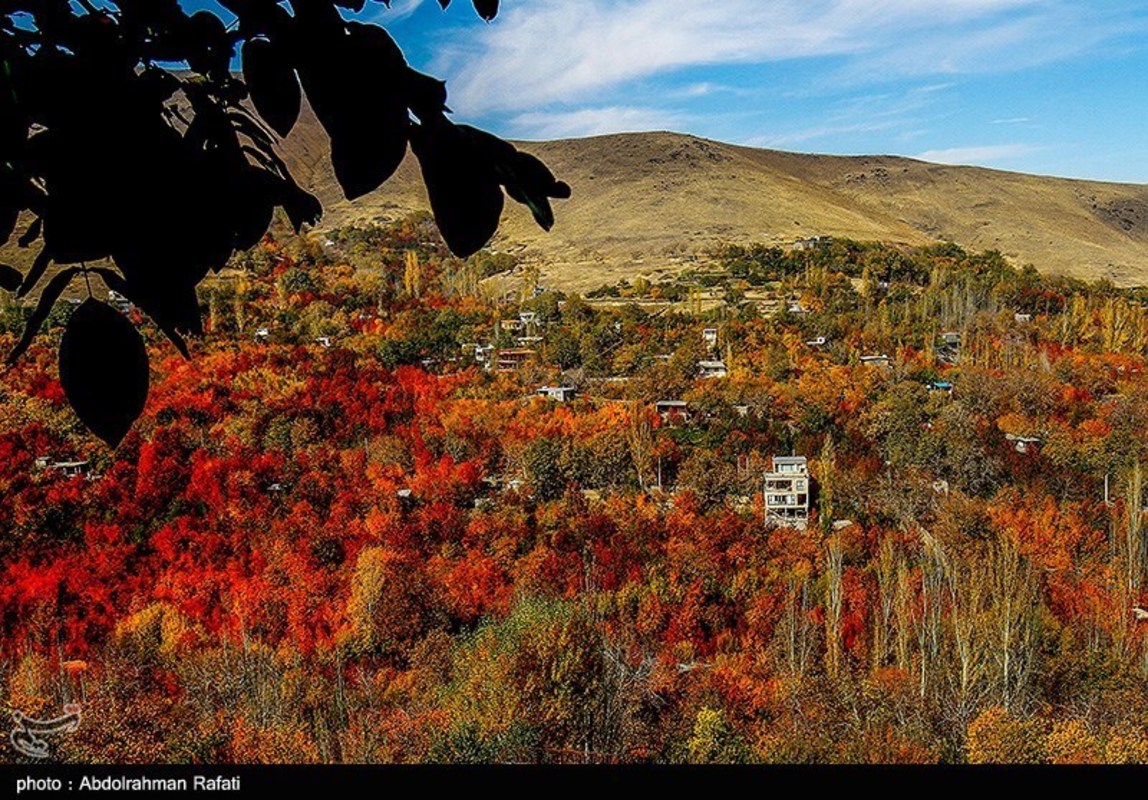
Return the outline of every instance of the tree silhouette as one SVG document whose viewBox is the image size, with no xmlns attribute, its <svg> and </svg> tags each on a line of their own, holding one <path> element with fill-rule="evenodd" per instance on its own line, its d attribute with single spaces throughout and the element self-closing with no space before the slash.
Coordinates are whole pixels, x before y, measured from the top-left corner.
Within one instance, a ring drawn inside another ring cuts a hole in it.
<svg viewBox="0 0 1148 800">
<path fill-rule="evenodd" d="M 202 333 L 196 286 L 234 253 L 255 246 L 269 228 L 275 208 L 282 208 L 296 230 L 320 220 L 323 210 L 317 198 L 300 188 L 275 150 L 276 137 L 287 136 L 299 117 L 304 93 L 330 139 L 334 173 L 348 200 L 376 189 L 396 171 L 410 145 L 420 164 L 437 224 L 452 252 L 463 258 L 479 250 L 496 232 L 506 193 L 529 208 L 540 225 L 549 230 L 554 220 L 550 200 L 571 194 L 541 161 L 488 133 L 449 121 L 445 83 L 409 68 L 395 40 L 380 26 L 345 20 L 339 9 L 360 13 L 368 0 L 291 0 L 289 10 L 276 0 L 219 0 L 237 19 L 230 27 L 210 10 L 188 14 L 172 0 L 0 0 L 0 244 L 7 243 L 26 213 L 32 217 L 18 244 L 41 247 L 27 274 L 0 264 L 0 287 L 22 298 L 38 286 L 51 265 L 73 265 L 48 282 L 9 365 L 23 353 L 50 309 L 72 280 L 91 271 L 148 315 L 186 357 L 184 335 Z M 138 335 L 115 310 L 90 298 L 69 324 L 60 354 L 61 377 L 71 404 L 92 432 L 115 447 L 142 409 L 147 385 L 147 361 Z M 477 14 L 489 21 L 498 13 L 498 0 L 472 0 Z M 236 54 L 242 55 L 242 76 L 230 71 Z"/>
</svg>

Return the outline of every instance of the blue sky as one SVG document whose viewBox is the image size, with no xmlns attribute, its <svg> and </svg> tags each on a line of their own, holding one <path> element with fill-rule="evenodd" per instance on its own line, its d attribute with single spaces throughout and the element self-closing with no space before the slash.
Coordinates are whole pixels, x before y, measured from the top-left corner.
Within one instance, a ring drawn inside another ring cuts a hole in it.
<svg viewBox="0 0 1148 800">
<path fill-rule="evenodd" d="M 479 20 L 466 0 L 456 0 L 445 14 L 434 0 L 394 0 L 390 10 L 371 2 L 363 15 L 387 26 L 415 66 L 447 80 L 455 117 L 508 137 L 536 139 L 643 130 L 675 130 L 734 143 L 799 151 L 841 154 L 885 153 L 1052 175 L 1148 183 L 1148 2 L 1125 0 L 503 0 L 500 16 L 490 25 Z"/>
</svg>

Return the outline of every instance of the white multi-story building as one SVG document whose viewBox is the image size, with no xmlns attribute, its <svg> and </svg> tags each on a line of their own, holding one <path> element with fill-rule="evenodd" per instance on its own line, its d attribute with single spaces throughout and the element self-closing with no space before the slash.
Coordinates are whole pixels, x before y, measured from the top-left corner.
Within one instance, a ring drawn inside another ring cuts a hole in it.
<svg viewBox="0 0 1148 800">
<path fill-rule="evenodd" d="M 808 469 L 807 459 L 802 456 L 773 456 L 772 461 L 772 470 L 764 475 L 764 497 L 767 522 L 804 530 L 808 523 L 811 504 L 811 480 Z"/>
</svg>

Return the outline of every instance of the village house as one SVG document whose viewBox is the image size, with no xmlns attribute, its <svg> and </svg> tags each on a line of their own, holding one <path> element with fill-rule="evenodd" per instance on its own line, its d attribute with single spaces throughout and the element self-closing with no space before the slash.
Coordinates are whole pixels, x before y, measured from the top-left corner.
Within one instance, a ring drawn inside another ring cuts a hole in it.
<svg viewBox="0 0 1148 800">
<path fill-rule="evenodd" d="M 412 511 L 416 505 L 416 499 L 412 490 L 408 488 L 396 490 L 395 496 L 400 511 L 405 512 Z"/>
<path fill-rule="evenodd" d="M 950 364 L 956 364 L 959 359 L 961 349 L 962 339 L 961 334 L 957 332 L 944 332 L 939 335 L 938 340 L 937 356 L 940 361 Z"/>
<path fill-rule="evenodd" d="M 107 293 L 107 302 L 123 314 L 128 314 L 133 308 L 132 304 L 125 296 L 118 292 L 110 289 Z"/>
<path fill-rule="evenodd" d="M 472 351 L 476 362 L 488 370 L 491 366 L 495 352 L 495 347 L 492 345 L 475 344 Z"/>
<path fill-rule="evenodd" d="M 1018 323 L 1025 324 L 1032 322 L 1032 315 L 1025 313 L 1018 313 L 1020 312 L 1014 314 L 1014 321 Z"/>
<path fill-rule="evenodd" d="M 810 487 L 811 483 L 806 456 L 773 456 L 772 461 L 772 470 L 764 475 L 764 495 L 766 522 L 791 527 L 804 530 L 808 523 L 811 501 Z"/>
<path fill-rule="evenodd" d="M 698 362 L 699 379 L 714 379 L 727 377 L 728 373 L 727 367 L 724 361 L 716 360 L 707 360 Z"/>
<path fill-rule="evenodd" d="M 929 391 L 934 392 L 942 392 L 951 395 L 954 387 L 952 383 L 947 381 L 934 381 L 929 384 Z"/>
<path fill-rule="evenodd" d="M 660 416 L 662 420 L 668 424 L 677 423 L 688 423 L 691 418 L 691 413 L 687 402 L 680 400 L 661 400 L 656 402 L 655 407 L 656 413 Z"/>
<path fill-rule="evenodd" d="M 705 328 L 702 333 L 703 344 L 712 349 L 716 348 L 718 345 L 719 337 L 717 328 Z"/>
<path fill-rule="evenodd" d="M 875 355 L 868 355 L 859 357 L 861 365 L 885 368 L 891 366 L 891 360 L 889 356 L 884 354 L 879 354 Z"/>
<path fill-rule="evenodd" d="M 534 357 L 535 353 L 534 349 L 526 349 L 521 348 L 515 349 L 502 350 L 498 352 L 496 367 L 499 372 L 514 372 L 519 371 L 524 364 Z"/>
<path fill-rule="evenodd" d="M 814 249 L 823 244 L 827 244 L 831 242 L 833 238 L 826 236 L 814 236 L 800 239 L 793 242 L 792 249 L 796 251 L 804 251 Z"/>
<path fill-rule="evenodd" d="M 569 402 L 575 399 L 577 395 L 577 391 L 574 387 L 566 386 L 558 386 L 554 387 L 548 386 L 542 386 L 536 390 L 536 396 L 545 397 L 558 402 Z"/>
<path fill-rule="evenodd" d="M 526 327 L 525 323 L 519 319 L 505 319 L 500 321 L 499 328 L 501 332 L 510 333 L 515 333 L 515 334 L 524 332 Z"/>
<path fill-rule="evenodd" d="M 815 348 L 821 348 L 827 346 L 827 338 L 823 336 L 819 336 L 805 342 L 807 346 Z"/>
<path fill-rule="evenodd" d="M 87 474 L 89 469 L 89 462 L 85 460 L 71 461 L 57 461 L 48 456 L 42 456 L 35 459 L 34 465 L 37 469 L 57 472 L 66 478 L 73 478 Z"/>
<path fill-rule="evenodd" d="M 1014 444 L 1014 447 L 1017 453 L 1026 454 L 1033 451 L 1038 448 L 1042 441 L 1039 437 L 1010 434 L 1006 434 L 1006 439 Z"/>
</svg>

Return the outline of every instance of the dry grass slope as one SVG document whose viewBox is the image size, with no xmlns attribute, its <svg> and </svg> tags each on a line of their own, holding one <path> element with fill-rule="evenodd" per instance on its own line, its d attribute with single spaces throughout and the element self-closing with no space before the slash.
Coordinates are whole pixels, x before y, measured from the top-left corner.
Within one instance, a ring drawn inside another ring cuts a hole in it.
<svg viewBox="0 0 1148 800">
<path fill-rule="evenodd" d="M 1091 279 L 1106 277 L 1120 285 L 1148 284 L 1148 186 L 1068 180 L 967 167 L 941 166 L 899 157 L 846 157 L 806 155 L 738 147 L 672 133 L 640 133 L 525 144 L 521 147 L 540 156 L 575 190 L 572 200 L 557 203 L 558 223 L 550 234 L 537 229 L 526 210 L 509 202 L 494 248 L 516 251 L 541 265 L 546 284 L 579 291 L 639 275 L 654 278 L 703 262 L 715 243 L 786 242 L 821 234 L 912 245 L 947 239 L 972 249 L 998 249 L 1018 264 L 1031 263 L 1044 271 Z M 327 209 L 323 227 L 397 219 L 412 210 L 429 208 L 414 159 L 409 156 L 398 173 L 380 189 L 352 204 L 342 198 L 328 161 L 326 136 L 307 109 L 281 150 L 301 184 L 317 193 Z M 0 260 L 26 267 L 30 253 L 10 246 L 0 251 Z"/>
<path fill-rule="evenodd" d="M 1068 180 L 968 167 L 935 165 L 901 157 L 846 157 L 806 155 L 738 147 L 672 133 L 640 133 L 525 144 L 520 146 L 538 155 L 574 188 L 574 198 L 559 205 L 557 226 L 548 234 L 537 229 L 524 210 L 509 203 L 495 247 L 519 251 L 542 265 L 546 283 L 569 289 L 586 289 L 636 275 L 656 276 L 704 260 L 715 243 L 765 241 L 784 243 L 817 234 L 912 244 L 948 239 L 971 249 L 998 249 L 1018 264 L 1032 263 L 1044 271 L 1091 279 L 1106 277 L 1121 285 L 1148 284 L 1148 186 Z M 326 147 L 322 131 L 306 118 L 283 146 L 302 181 L 319 194 L 328 210 L 325 226 L 394 218 L 410 210 L 429 208 L 412 158 L 383 188 L 354 204 L 343 201 L 323 156 Z"/>
</svg>

